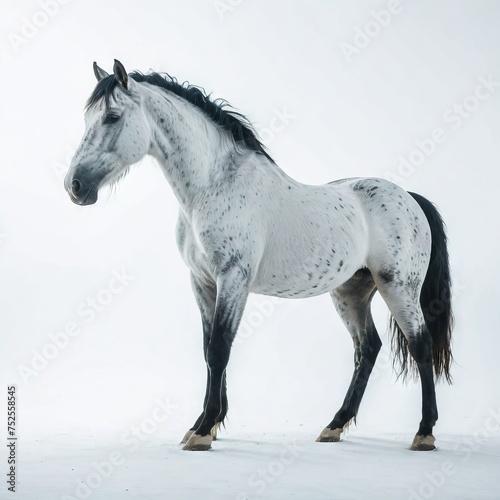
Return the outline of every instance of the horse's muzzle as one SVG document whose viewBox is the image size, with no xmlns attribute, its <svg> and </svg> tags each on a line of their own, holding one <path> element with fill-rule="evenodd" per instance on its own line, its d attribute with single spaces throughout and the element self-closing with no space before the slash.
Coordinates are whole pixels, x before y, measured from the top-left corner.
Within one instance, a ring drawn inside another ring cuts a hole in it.
<svg viewBox="0 0 500 500">
<path fill-rule="evenodd" d="M 97 202 L 98 196 L 98 190 L 96 186 L 90 183 L 86 183 L 76 178 L 72 178 L 71 182 L 67 181 L 65 186 L 71 200 L 74 203 L 81 206 L 91 205 Z"/>
</svg>

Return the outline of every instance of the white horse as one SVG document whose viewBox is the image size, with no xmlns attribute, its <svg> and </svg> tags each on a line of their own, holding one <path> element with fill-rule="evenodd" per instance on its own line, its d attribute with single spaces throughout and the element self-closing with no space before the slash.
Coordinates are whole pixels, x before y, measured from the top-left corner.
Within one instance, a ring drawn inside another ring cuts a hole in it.
<svg viewBox="0 0 500 500">
<path fill-rule="evenodd" d="M 450 304 L 450 276 L 443 220 L 430 202 L 387 181 L 374 178 L 345 179 L 321 186 L 304 185 L 287 176 L 266 152 L 247 120 L 224 102 L 213 101 L 197 87 L 179 83 L 168 75 L 128 73 L 116 59 L 112 76 L 93 63 L 98 83 L 88 102 L 85 117 L 86 131 L 65 179 L 65 187 L 73 202 L 85 206 L 96 202 L 100 188 L 121 178 L 131 166 L 149 154 L 157 160 L 181 205 L 176 234 L 179 249 L 191 272 L 192 287 L 202 316 L 207 377 L 206 394 L 201 414 L 182 441 L 186 450 L 208 450 L 227 412 L 226 369 L 232 344 L 250 292 L 286 298 L 301 298 L 330 293 L 336 308 L 353 339 L 355 354 L 355 370 L 342 407 L 316 440 L 322 442 L 339 441 L 343 429 L 355 417 L 381 344 L 370 313 L 370 302 L 377 289 L 392 312 L 393 347 L 404 375 L 412 365 L 420 376 L 422 388 L 422 418 L 411 449 L 426 450 L 435 449 L 432 431 L 438 416 L 435 395 L 433 366 L 436 377 L 443 375 L 450 381 L 452 314 Z"/>
</svg>

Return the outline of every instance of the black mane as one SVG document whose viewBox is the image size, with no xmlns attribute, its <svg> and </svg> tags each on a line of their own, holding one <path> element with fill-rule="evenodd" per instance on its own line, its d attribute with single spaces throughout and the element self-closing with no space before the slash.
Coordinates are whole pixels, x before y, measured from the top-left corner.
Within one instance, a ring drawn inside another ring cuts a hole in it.
<svg viewBox="0 0 500 500">
<path fill-rule="evenodd" d="M 233 110 L 227 101 L 220 99 L 212 100 L 210 96 L 205 93 L 204 89 L 185 82 L 181 84 L 171 75 L 152 72 L 148 74 L 135 71 L 128 76 L 137 82 L 143 82 L 154 85 L 171 92 L 191 103 L 202 111 L 218 125 L 228 132 L 232 137 L 237 146 L 242 146 L 250 150 L 263 155 L 272 162 L 275 163 L 257 136 L 249 120 L 243 115 Z M 99 81 L 88 101 L 85 108 L 89 108 L 104 98 L 108 104 L 114 90 L 118 84 L 116 77 L 112 74 Z"/>
</svg>

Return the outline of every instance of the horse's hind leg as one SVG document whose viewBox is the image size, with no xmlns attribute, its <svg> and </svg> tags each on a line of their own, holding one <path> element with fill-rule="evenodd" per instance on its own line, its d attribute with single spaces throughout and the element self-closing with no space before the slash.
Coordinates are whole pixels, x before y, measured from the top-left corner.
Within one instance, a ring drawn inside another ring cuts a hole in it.
<svg viewBox="0 0 500 500">
<path fill-rule="evenodd" d="M 422 394 L 422 419 L 417 433 L 411 446 L 411 450 L 427 451 L 435 448 L 435 439 L 431 432 L 438 418 L 433 371 L 432 337 L 426 325 L 419 301 L 420 288 L 416 286 L 408 286 L 409 280 L 397 280 L 393 278 L 391 273 L 384 273 L 384 277 L 376 275 L 377 287 L 395 319 L 394 332 L 397 337 L 397 347 L 403 366 L 403 376 L 408 369 L 408 353 L 416 363 L 421 382 Z"/>
<path fill-rule="evenodd" d="M 326 442 L 339 441 L 341 433 L 350 420 L 356 417 L 367 383 L 382 344 L 375 327 L 370 310 L 371 300 L 376 290 L 375 283 L 369 270 L 361 269 L 347 282 L 330 293 L 337 310 L 353 339 L 355 354 L 354 358 L 355 366 L 353 376 L 342 406 L 328 426 L 323 430 L 317 440 L 319 442 Z"/>
</svg>

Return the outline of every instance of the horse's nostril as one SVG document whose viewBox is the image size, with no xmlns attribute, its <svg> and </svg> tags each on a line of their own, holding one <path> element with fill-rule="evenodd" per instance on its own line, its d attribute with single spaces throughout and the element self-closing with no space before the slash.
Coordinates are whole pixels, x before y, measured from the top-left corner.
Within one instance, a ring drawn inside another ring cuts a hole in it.
<svg viewBox="0 0 500 500">
<path fill-rule="evenodd" d="M 81 185 L 80 181 L 76 179 L 75 178 L 72 182 L 72 190 L 74 194 L 78 194 L 78 193 L 81 189 L 82 186 Z"/>
</svg>

